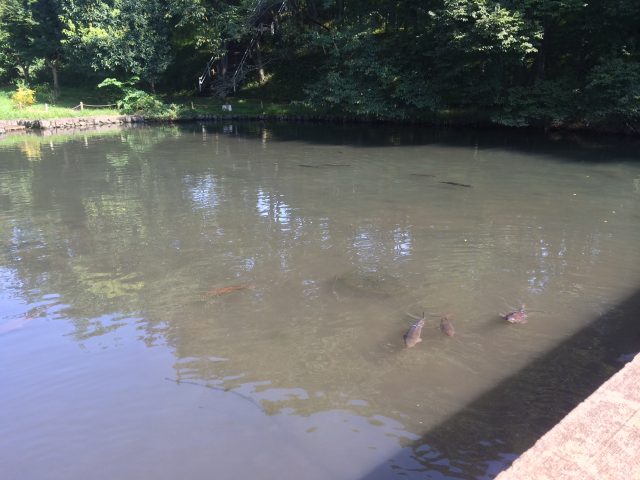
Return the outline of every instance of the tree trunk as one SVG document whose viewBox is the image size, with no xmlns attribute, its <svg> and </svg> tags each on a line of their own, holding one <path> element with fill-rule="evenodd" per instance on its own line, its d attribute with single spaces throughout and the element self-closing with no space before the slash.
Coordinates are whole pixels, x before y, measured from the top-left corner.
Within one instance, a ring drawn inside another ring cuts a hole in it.
<svg viewBox="0 0 640 480">
<path fill-rule="evenodd" d="M 53 80 L 53 96 L 56 101 L 59 96 L 60 90 L 58 72 L 58 62 L 56 58 L 52 60 L 46 60 L 47 66 L 51 69 Z"/>
<path fill-rule="evenodd" d="M 21 73 L 24 78 L 25 81 L 28 85 L 30 82 L 30 66 L 31 65 L 27 64 L 22 65 L 18 64 L 17 66 L 16 64 L 16 69 Z"/>
<path fill-rule="evenodd" d="M 535 80 L 544 80 L 546 72 L 546 63 L 545 54 L 544 41 L 539 49 L 535 62 L 535 77 L 534 75 Z"/>
<path fill-rule="evenodd" d="M 547 48 L 549 31 L 550 29 L 548 20 L 544 20 L 543 24 L 542 37 L 535 60 L 534 65 L 534 77 L 535 81 L 540 81 L 545 79 L 546 73 L 546 52 Z"/>
<path fill-rule="evenodd" d="M 265 83 L 266 79 L 263 62 L 262 59 L 260 42 L 256 40 L 256 61 L 258 69 L 259 77 L 259 82 L 261 85 Z"/>
<path fill-rule="evenodd" d="M 309 11 L 310 16 L 315 20 L 319 19 L 318 18 L 318 13 L 315 2 L 314 0 L 307 2 L 307 7 Z"/>
</svg>

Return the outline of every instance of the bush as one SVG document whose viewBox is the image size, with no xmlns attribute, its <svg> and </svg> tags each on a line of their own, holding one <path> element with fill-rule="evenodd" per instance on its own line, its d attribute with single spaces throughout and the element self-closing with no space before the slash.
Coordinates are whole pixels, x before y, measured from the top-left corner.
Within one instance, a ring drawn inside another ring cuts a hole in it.
<svg viewBox="0 0 640 480">
<path fill-rule="evenodd" d="M 561 124 L 572 119 L 575 115 L 576 91 L 567 82 L 547 80 L 536 82 L 533 86 L 523 87 L 512 87 L 499 105 L 501 109 L 500 113 L 492 116 L 493 120 L 500 124 L 508 126 L 551 126 Z"/>
<path fill-rule="evenodd" d="M 609 60 L 593 68 L 587 77 L 586 85 L 584 89 L 583 107 L 586 111 L 585 116 L 590 120 L 596 122 L 608 121 L 621 123 L 640 120 L 640 63 L 622 60 L 618 58 Z"/>
<path fill-rule="evenodd" d="M 53 90 L 49 84 L 45 83 L 39 84 L 34 86 L 35 95 L 38 101 L 42 103 L 47 103 L 54 104 L 56 99 Z"/>
<path fill-rule="evenodd" d="M 116 102 L 118 109 L 127 114 L 138 114 L 160 118 L 174 118 L 177 114 L 177 110 L 175 106 L 167 106 L 154 95 L 138 89 L 133 86 L 139 79 L 136 77 L 124 82 L 109 77 L 99 84 L 98 88 L 105 89 L 109 94 L 119 98 Z"/>
<path fill-rule="evenodd" d="M 149 114 L 153 115 L 162 113 L 164 106 L 162 102 L 153 95 L 141 90 L 131 89 L 126 93 L 125 97 L 117 102 L 118 108 L 119 109 L 128 114 Z"/>
<path fill-rule="evenodd" d="M 35 97 L 36 93 L 35 90 L 29 88 L 24 84 L 19 84 L 16 91 L 12 94 L 11 99 L 14 105 L 15 106 L 20 109 L 30 106 L 36 103 L 36 99 Z"/>
<path fill-rule="evenodd" d="M 133 89 L 134 83 L 138 81 L 138 77 L 134 77 L 127 81 L 120 81 L 114 78 L 107 78 L 97 85 L 97 88 L 101 89 L 104 97 L 109 103 L 115 102 L 124 97 L 126 93 Z"/>
</svg>

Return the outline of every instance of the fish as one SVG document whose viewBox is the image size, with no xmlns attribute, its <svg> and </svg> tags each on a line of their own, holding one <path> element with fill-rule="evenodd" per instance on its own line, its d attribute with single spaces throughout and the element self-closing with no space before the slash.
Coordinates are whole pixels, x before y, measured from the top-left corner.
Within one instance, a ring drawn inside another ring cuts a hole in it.
<svg viewBox="0 0 640 480">
<path fill-rule="evenodd" d="M 53 303 L 47 304 L 35 307 L 32 308 L 23 314 L 14 317 L 9 321 L 0 325 L 0 334 L 8 333 L 8 332 L 19 329 L 23 327 L 32 320 L 45 316 L 48 312 L 49 309 L 59 304 L 59 302 L 55 302 Z"/>
<path fill-rule="evenodd" d="M 244 290 L 254 288 L 250 285 L 231 285 L 223 287 L 215 288 L 207 291 L 206 295 L 210 297 L 215 297 L 227 294 L 236 291 Z"/>
<path fill-rule="evenodd" d="M 411 173 L 412 176 L 425 177 L 430 177 L 432 178 L 437 176 L 435 174 L 421 173 Z"/>
<path fill-rule="evenodd" d="M 455 186 L 471 188 L 472 186 L 473 185 L 447 181 L 441 181 L 438 183 L 451 185 Z"/>
<path fill-rule="evenodd" d="M 525 305 L 522 305 L 520 309 L 510 312 L 504 315 L 504 319 L 508 322 L 514 324 L 527 324 L 527 313 L 525 309 Z"/>
<path fill-rule="evenodd" d="M 425 322 L 424 312 L 422 318 L 420 319 L 410 327 L 404 336 L 404 340 L 407 348 L 410 348 L 421 342 L 422 342 L 421 336 L 421 332 Z"/>
<path fill-rule="evenodd" d="M 452 338 L 455 334 L 455 329 L 452 322 L 453 316 L 449 314 L 448 314 L 441 318 L 440 324 L 440 328 L 442 332 L 446 335 Z"/>
<path fill-rule="evenodd" d="M 321 167 L 317 165 L 301 164 L 296 165 L 300 167 L 313 168 L 319 168 Z"/>
<path fill-rule="evenodd" d="M 329 163 L 325 163 L 324 166 L 331 167 L 349 167 L 352 165 L 348 164 L 347 164 Z"/>
<path fill-rule="evenodd" d="M 6 323 L 0 324 L 0 335 L 10 332 L 14 330 L 17 330 L 25 326 L 33 318 L 28 318 L 24 316 L 18 316 L 20 317 L 15 317 L 10 320 Z"/>
</svg>

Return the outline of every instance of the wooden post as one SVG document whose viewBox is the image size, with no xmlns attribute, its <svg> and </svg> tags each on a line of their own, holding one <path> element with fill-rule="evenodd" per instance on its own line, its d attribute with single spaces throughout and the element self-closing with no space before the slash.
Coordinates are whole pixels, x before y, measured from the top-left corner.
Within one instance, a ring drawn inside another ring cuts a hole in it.
<svg viewBox="0 0 640 480">
<path fill-rule="evenodd" d="M 191 103 L 191 110 L 194 110 L 194 105 L 192 100 Z"/>
<path fill-rule="evenodd" d="M 82 101 L 80 101 L 80 110 L 83 111 L 84 107 L 84 105 Z"/>
<path fill-rule="evenodd" d="M 45 111 L 48 112 L 48 105 L 46 102 L 44 106 L 45 106 Z"/>
</svg>

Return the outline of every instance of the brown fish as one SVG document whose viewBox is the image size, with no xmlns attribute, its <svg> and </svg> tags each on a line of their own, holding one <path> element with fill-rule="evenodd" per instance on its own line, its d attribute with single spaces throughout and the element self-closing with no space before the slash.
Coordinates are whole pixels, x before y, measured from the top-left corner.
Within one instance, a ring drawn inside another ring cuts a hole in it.
<svg viewBox="0 0 640 480">
<path fill-rule="evenodd" d="M 232 285 L 230 286 L 222 287 L 218 288 L 214 288 L 208 291 L 206 295 L 210 297 L 214 297 L 224 295 L 236 291 L 249 289 L 254 287 L 250 285 Z"/>
<path fill-rule="evenodd" d="M 425 322 L 424 312 L 422 318 L 412 325 L 409 329 L 404 336 L 404 340 L 407 347 L 410 348 L 421 342 L 422 342 L 421 336 L 421 332 Z"/>
<path fill-rule="evenodd" d="M 448 314 L 441 318 L 440 324 L 440 328 L 442 332 L 446 335 L 452 338 L 455 334 L 455 329 L 452 322 L 453 316 L 449 314 Z"/>
<path fill-rule="evenodd" d="M 516 310 L 504 315 L 504 319 L 508 322 L 514 324 L 527 324 L 527 313 L 523 304 L 520 309 Z"/>
<path fill-rule="evenodd" d="M 0 325 L 0 334 L 6 333 L 21 328 L 34 319 L 45 316 L 49 309 L 59 304 L 59 302 L 52 303 L 34 307 L 32 308 L 25 313 L 12 318 L 10 321 Z"/>
<path fill-rule="evenodd" d="M 449 185 L 462 187 L 471 188 L 472 186 L 473 185 L 449 181 L 440 181 L 439 183 L 443 184 L 447 184 Z"/>
</svg>

